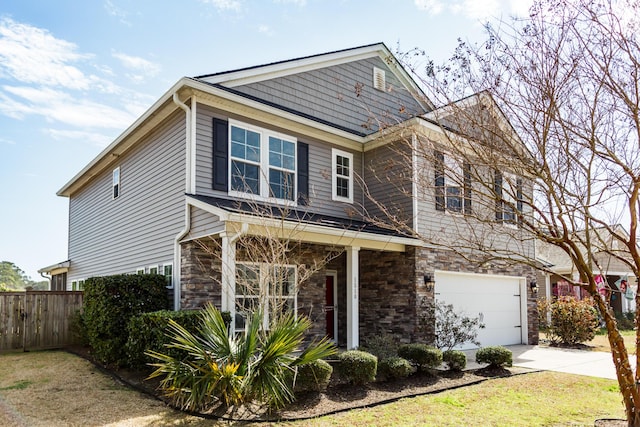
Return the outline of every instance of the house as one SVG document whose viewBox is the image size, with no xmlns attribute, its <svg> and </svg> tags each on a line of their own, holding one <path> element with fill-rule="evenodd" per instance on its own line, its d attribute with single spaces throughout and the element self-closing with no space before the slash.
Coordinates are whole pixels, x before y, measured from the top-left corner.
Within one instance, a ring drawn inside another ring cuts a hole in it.
<svg viewBox="0 0 640 427">
<path fill-rule="evenodd" d="M 625 260 L 632 263 L 631 255 L 625 247 L 613 237 L 612 233 L 606 228 L 600 227 L 592 229 L 590 243 L 591 251 L 593 256 L 594 272 L 598 272 L 601 284 L 599 288 L 601 295 L 606 298 L 615 313 L 626 313 L 635 311 L 635 300 L 637 292 L 638 280 Z M 550 300 L 562 296 L 570 296 L 580 299 L 590 296 L 586 289 L 572 285 L 569 281 L 580 282 L 579 274 L 569 256 L 558 247 L 538 240 L 537 244 L 536 255 L 540 262 L 546 267 L 547 272 L 538 272 L 538 282 L 541 288 L 540 295 Z M 580 243 L 581 251 L 587 256 L 585 232 L 580 231 L 575 234 L 574 240 Z M 628 240 L 628 232 L 620 225 L 615 225 L 611 229 Z"/>
<path fill-rule="evenodd" d="M 486 326 L 479 337 L 483 345 L 537 343 L 535 297 L 528 289 L 535 272 L 522 266 L 484 266 L 477 268 L 443 248 L 428 247 L 413 235 L 369 219 L 382 205 L 371 202 L 371 194 L 408 221 L 415 230 L 442 227 L 458 220 L 455 206 L 463 203 L 452 187 L 437 197 L 411 183 L 416 164 L 387 166 L 398 156 L 399 140 L 408 132 L 435 141 L 446 131 L 424 115 L 434 111 L 434 106 L 384 44 L 371 45 L 214 74 L 179 79 L 153 106 L 58 191 L 57 195 L 69 198 L 69 262 L 55 272 L 66 274 L 66 289 L 80 289 L 87 277 L 125 273 L 157 273 L 166 275 L 176 309 L 198 308 L 209 302 L 233 314 L 234 328 L 241 329 L 248 305 L 277 299 L 282 307 L 308 315 L 313 320 L 312 334 L 329 336 L 341 345 L 352 349 L 369 336 L 389 332 L 405 342 L 424 338 L 420 329 L 421 303 L 436 297 L 481 317 Z M 255 260 L 262 237 L 277 238 L 296 245 L 277 252 L 291 254 L 290 260 Z M 399 168 L 400 183 L 380 178 L 381 171 Z M 277 287 L 269 276 L 280 274 Z M 274 306 L 265 310 L 265 325 Z M 258 246 L 247 247 L 252 238 Z"/>
</svg>

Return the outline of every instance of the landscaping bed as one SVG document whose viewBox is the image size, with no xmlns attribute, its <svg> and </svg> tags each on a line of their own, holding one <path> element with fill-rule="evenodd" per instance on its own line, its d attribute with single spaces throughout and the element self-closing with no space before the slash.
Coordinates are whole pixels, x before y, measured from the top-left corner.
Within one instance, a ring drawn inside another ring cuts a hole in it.
<svg viewBox="0 0 640 427">
<path fill-rule="evenodd" d="M 217 419 L 252 421 L 298 420 L 326 415 L 359 408 L 371 407 L 409 397 L 430 394 L 475 384 L 493 378 L 506 377 L 531 372 L 524 368 L 512 367 L 510 368 L 469 370 L 461 372 L 453 372 L 445 370 L 431 370 L 427 372 L 420 372 L 406 378 L 382 382 L 375 382 L 364 385 L 339 384 L 333 378 L 326 391 L 321 393 L 309 392 L 297 394 L 295 402 L 278 411 L 269 412 L 266 407 L 245 405 L 241 407 L 228 409 L 220 407 L 196 415 L 208 418 Z M 70 348 L 71 352 L 87 359 L 106 372 L 128 385 L 136 389 L 163 401 L 171 406 L 170 402 L 163 397 L 157 387 L 159 381 L 145 379 L 150 371 L 140 371 L 106 366 L 96 361 L 86 347 Z"/>
</svg>

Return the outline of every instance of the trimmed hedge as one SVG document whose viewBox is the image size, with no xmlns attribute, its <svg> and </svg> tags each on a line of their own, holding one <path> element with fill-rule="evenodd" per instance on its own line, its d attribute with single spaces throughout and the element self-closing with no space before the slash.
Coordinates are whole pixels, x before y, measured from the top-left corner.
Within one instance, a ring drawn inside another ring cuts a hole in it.
<svg viewBox="0 0 640 427">
<path fill-rule="evenodd" d="M 377 375 L 377 380 L 384 381 L 396 379 L 405 378 L 409 376 L 415 372 L 415 369 L 409 361 L 399 356 L 392 356 L 380 360 L 378 364 Z"/>
<path fill-rule="evenodd" d="M 342 353 L 338 354 L 338 363 L 335 368 L 339 378 L 349 383 L 357 385 L 362 385 L 374 381 L 377 373 L 377 357 L 367 352 L 356 350 L 349 350 Z"/>
<path fill-rule="evenodd" d="M 504 347 L 500 346 L 490 346 L 479 349 L 476 353 L 476 362 L 479 363 L 489 364 L 490 367 L 508 367 L 512 366 L 512 351 Z"/>
<path fill-rule="evenodd" d="M 451 371 L 459 371 L 463 370 L 466 366 L 467 358 L 464 352 L 457 350 L 447 350 L 443 352 L 443 360 Z"/>
<path fill-rule="evenodd" d="M 320 392 L 326 390 L 331 378 L 333 372 L 333 368 L 329 363 L 322 359 L 318 359 L 310 363 L 304 364 L 299 366 L 294 387 L 294 392 L 305 392 L 309 391 Z"/>
<path fill-rule="evenodd" d="M 127 328 L 130 318 L 141 313 L 167 309 L 169 302 L 165 276 L 160 275 L 114 275 L 116 276 L 94 277 L 85 280 L 83 317 L 88 342 L 97 358 L 104 363 L 126 364 L 127 355 L 126 346 L 128 338 Z"/>
<path fill-rule="evenodd" d="M 173 320 L 192 333 L 197 334 L 201 319 L 201 310 L 195 310 L 173 311 L 165 310 L 139 314 L 131 318 L 128 327 L 128 340 L 126 346 L 129 366 L 138 368 L 154 361 L 151 357 L 145 355 L 146 351 L 150 350 L 169 355 L 177 359 L 181 359 L 187 355 L 185 351 L 174 348 L 168 348 L 167 345 L 171 343 L 172 339 L 167 335 L 168 329 L 169 319 Z"/>
<path fill-rule="evenodd" d="M 423 370 L 431 368 L 436 368 L 442 364 L 443 358 L 442 351 L 434 347 L 429 346 L 425 344 L 412 343 L 410 344 L 403 344 L 398 349 L 398 354 L 399 356 L 408 360 Z"/>
</svg>

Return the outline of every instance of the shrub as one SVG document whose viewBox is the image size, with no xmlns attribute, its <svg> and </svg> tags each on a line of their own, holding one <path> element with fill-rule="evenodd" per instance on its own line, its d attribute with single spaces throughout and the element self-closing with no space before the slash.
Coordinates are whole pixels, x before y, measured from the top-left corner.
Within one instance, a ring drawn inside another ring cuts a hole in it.
<svg viewBox="0 0 640 427">
<path fill-rule="evenodd" d="M 567 345 L 573 345 L 589 341 L 593 339 L 598 330 L 599 322 L 597 312 L 593 305 L 593 301 L 589 298 L 581 300 L 577 300 L 572 297 L 561 297 L 550 303 L 549 307 L 551 315 L 551 321 L 547 329 L 548 338 L 553 343 L 559 343 Z"/>
<path fill-rule="evenodd" d="M 150 350 L 158 352 L 163 352 L 177 359 L 183 359 L 188 355 L 184 350 L 176 348 L 167 348 L 167 345 L 171 343 L 171 338 L 167 335 L 169 323 L 169 319 L 174 321 L 192 333 L 197 333 L 197 329 L 199 325 L 201 316 L 199 310 L 172 311 L 165 310 L 146 313 L 142 313 L 130 319 L 128 327 L 128 337 L 126 348 L 128 357 L 127 362 L 130 367 L 140 367 L 153 361 L 151 357 L 145 355 L 146 351 Z"/>
<path fill-rule="evenodd" d="M 425 344 L 412 343 L 410 344 L 403 344 L 398 349 L 398 354 L 399 356 L 408 360 L 422 370 L 439 367 L 442 362 L 442 351 L 434 347 L 429 346 Z"/>
<path fill-rule="evenodd" d="M 392 334 L 383 333 L 381 334 L 373 335 L 364 340 L 362 345 L 359 349 L 370 353 L 376 356 L 379 361 L 390 357 L 397 356 L 398 343 L 396 338 Z"/>
<path fill-rule="evenodd" d="M 457 350 L 447 350 L 443 352 L 443 362 L 445 362 L 450 370 L 455 371 L 459 371 L 463 370 L 466 366 L 467 358 L 464 352 Z"/>
<path fill-rule="evenodd" d="M 338 355 L 338 363 L 336 366 L 336 372 L 341 379 L 349 383 L 359 385 L 365 384 L 374 381 L 377 373 L 377 357 L 367 352 L 358 350 L 349 350 Z"/>
<path fill-rule="evenodd" d="M 89 343 L 85 324 L 84 315 L 81 310 L 76 310 L 70 319 L 69 328 L 73 338 L 73 342 L 79 344 L 83 346 L 89 345 Z"/>
<path fill-rule="evenodd" d="M 148 378 L 161 377 L 160 388 L 166 397 L 170 398 L 174 404 L 183 409 L 199 411 L 217 403 L 228 406 L 240 404 L 255 400 L 273 407 L 280 407 L 294 399 L 290 374 L 298 366 L 308 364 L 318 359 L 335 354 L 335 346 L 327 339 L 316 342 L 299 352 L 305 334 L 312 322 L 304 315 L 297 318 L 291 313 L 278 317 L 266 331 L 262 326 L 263 315 L 259 310 L 255 311 L 248 320 L 245 330 L 239 334 L 230 334 L 223 315 L 210 303 L 202 312 L 198 337 L 170 319 L 169 323 L 173 338 L 169 348 L 182 349 L 188 353 L 188 358 L 181 360 L 159 352 L 150 351 L 146 354 L 157 360 L 153 365 L 157 368 Z"/>
<path fill-rule="evenodd" d="M 398 356 L 392 356 L 380 360 L 378 364 L 377 373 L 377 380 L 384 381 L 394 379 L 405 378 L 415 372 L 415 369 L 408 360 L 405 359 Z"/>
<path fill-rule="evenodd" d="M 476 353 L 476 362 L 478 363 L 489 364 L 490 367 L 508 367 L 512 366 L 512 352 L 508 349 L 504 347 L 500 346 L 490 346 L 488 347 L 480 348 Z"/>
<path fill-rule="evenodd" d="M 625 312 L 623 313 L 619 312 L 615 312 L 615 316 L 617 321 L 617 325 L 619 330 L 633 330 L 635 327 L 635 318 L 636 312 Z"/>
<path fill-rule="evenodd" d="M 298 366 L 296 378 L 295 377 L 294 391 L 299 392 L 313 391 L 318 392 L 326 390 L 333 372 L 333 368 L 329 363 L 322 359 L 318 359 L 309 363 Z"/>
<path fill-rule="evenodd" d="M 450 350 L 466 343 L 470 343 L 479 346 L 480 344 L 477 339 L 478 331 L 486 326 L 476 317 L 468 317 L 463 312 L 455 310 L 453 305 L 449 304 L 437 304 L 431 300 L 427 299 L 423 299 L 421 305 L 421 314 L 419 318 L 419 328 L 423 334 L 429 335 L 429 331 L 433 331 L 435 337 L 434 346 L 442 350 Z"/>
<path fill-rule="evenodd" d="M 97 358 L 104 363 L 126 364 L 127 327 L 131 317 L 144 312 L 166 309 L 168 305 L 168 296 L 165 277 L 161 275 L 118 275 L 114 276 L 88 278 L 85 282 L 84 297 L 84 321 L 88 342 Z"/>
</svg>

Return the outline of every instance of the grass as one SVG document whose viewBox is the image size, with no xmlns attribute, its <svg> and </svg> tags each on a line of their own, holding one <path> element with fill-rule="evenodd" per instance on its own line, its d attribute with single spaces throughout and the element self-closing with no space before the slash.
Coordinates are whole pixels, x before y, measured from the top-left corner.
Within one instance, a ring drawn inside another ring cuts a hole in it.
<svg viewBox="0 0 640 427">
<path fill-rule="evenodd" d="M 401 425 L 442 426 L 476 425 L 489 426 L 592 425 L 596 418 L 623 418 L 624 412 L 616 381 L 548 372 L 541 372 L 485 381 L 481 384 L 421 397 L 403 399 L 394 403 L 322 417 L 312 420 L 270 425 L 305 426 L 331 426 L 354 425 L 389 426 Z M 202 419 L 170 409 L 160 402 L 124 387 L 79 357 L 63 352 L 32 352 L 0 355 L 0 425 L 7 426 L 83 425 L 90 426 L 220 426 L 237 425 Z M 261 427 L 268 424 L 254 424 Z"/>
<path fill-rule="evenodd" d="M 606 329 L 601 329 L 596 335 L 594 339 L 586 344 L 593 347 L 594 350 L 597 351 L 610 352 L 610 345 L 609 343 Z M 636 337 L 636 331 L 632 330 L 624 330 L 620 332 L 624 340 L 625 346 L 630 353 L 635 353 L 636 345 L 635 341 Z"/>
</svg>

